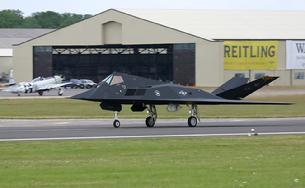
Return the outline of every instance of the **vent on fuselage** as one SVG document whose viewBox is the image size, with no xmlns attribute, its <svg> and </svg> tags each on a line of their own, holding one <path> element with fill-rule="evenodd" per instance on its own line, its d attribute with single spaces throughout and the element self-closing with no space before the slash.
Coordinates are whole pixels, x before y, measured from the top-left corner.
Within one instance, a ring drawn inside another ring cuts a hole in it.
<svg viewBox="0 0 305 188">
<path fill-rule="evenodd" d="M 146 89 L 127 89 L 126 94 L 125 92 L 125 96 L 141 96 L 145 94 Z"/>
</svg>

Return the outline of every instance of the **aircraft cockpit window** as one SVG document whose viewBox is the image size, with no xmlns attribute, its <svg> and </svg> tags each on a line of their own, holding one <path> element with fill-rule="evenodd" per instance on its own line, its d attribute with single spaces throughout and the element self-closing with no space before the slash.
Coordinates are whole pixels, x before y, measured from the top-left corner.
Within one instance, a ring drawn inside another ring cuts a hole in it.
<svg viewBox="0 0 305 188">
<path fill-rule="evenodd" d="M 113 76 L 113 78 L 110 85 L 112 85 L 119 84 L 124 82 L 122 76 Z"/>
<path fill-rule="evenodd" d="M 44 78 L 42 77 L 38 77 L 36 78 L 35 78 L 31 81 L 34 82 L 44 80 Z"/>
<path fill-rule="evenodd" d="M 103 80 L 102 81 L 102 82 L 106 82 L 107 84 L 111 84 L 110 83 L 113 77 L 113 75 L 110 75 Z"/>
</svg>

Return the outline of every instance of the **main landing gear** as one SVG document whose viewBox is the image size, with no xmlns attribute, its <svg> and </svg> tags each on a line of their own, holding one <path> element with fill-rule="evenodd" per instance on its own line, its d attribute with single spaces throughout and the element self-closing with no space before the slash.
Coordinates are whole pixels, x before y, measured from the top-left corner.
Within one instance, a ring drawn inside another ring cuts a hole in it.
<svg viewBox="0 0 305 188">
<path fill-rule="evenodd" d="M 197 105 L 195 104 L 191 104 L 193 105 L 188 105 L 189 109 L 189 114 L 191 115 L 188 119 L 188 126 L 191 127 L 196 127 L 199 120 L 200 123 L 200 121 L 198 111 Z"/>
<path fill-rule="evenodd" d="M 149 115 L 146 119 L 145 124 L 146 122 L 146 126 L 150 128 L 153 127 L 154 127 L 155 123 L 157 119 L 157 113 L 155 105 L 148 105 L 147 107 L 147 111 Z"/>
</svg>

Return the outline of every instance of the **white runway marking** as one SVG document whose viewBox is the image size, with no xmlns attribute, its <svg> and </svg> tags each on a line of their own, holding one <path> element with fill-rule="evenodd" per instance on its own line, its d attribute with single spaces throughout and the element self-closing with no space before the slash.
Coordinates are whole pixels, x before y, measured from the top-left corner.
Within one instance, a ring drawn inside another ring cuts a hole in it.
<svg viewBox="0 0 305 188">
<path fill-rule="evenodd" d="M 203 137 L 222 136 L 248 136 L 249 133 L 230 133 L 226 134 L 193 134 L 173 135 L 153 135 L 133 136 L 104 136 L 84 137 L 66 137 L 46 138 L 33 138 L 13 139 L 0 139 L 0 142 L 21 141 L 40 141 L 69 140 L 83 140 L 102 139 L 120 139 L 139 138 L 160 138 L 179 137 Z M 265 133 L 259 133 L 259 135 L 286 135 L 295 134 L 293 135 L 305 134 L 305 132 L 269 132 Z"/>
<path fill-rule="evenodd" d="M 65 125 L 70 123 L 68 122 L 56 122 L 53 124 L 58 125 Z"/>
</svg>

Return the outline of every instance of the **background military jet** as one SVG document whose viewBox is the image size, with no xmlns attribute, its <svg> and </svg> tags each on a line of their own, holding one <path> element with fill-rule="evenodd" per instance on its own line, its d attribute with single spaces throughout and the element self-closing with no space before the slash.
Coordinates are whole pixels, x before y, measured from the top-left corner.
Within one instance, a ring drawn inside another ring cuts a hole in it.
<svg viewBox="0 0 305 188">
<path fill-rule="evenodd" d="M 100 107 L 104 110 L 114 111 L 115 116 L 113 126 L 116 128 L 120 127 L 120 122 L 118 118 L 118 114 L 122 109 L 122 105 L 130 103 L 132 112 L 139 112 L 147 110 L 149 115 L 145 122 L 147 127 L 154 127 L 157 117 L 156 105 L 167 105 L 167 111 L 174 112 L 179 109 L 179 105 L 187 105 L 189 109 L 188 127 L 196 127 L 198 122 L 200 120 L 197 106 L 207 104 L 211 105 L 226 104 L 234 104 L 243 105 L 243 104 L 278 105 L 290 104 L 291 103 L 275 102 L 248 101 L 240 100 L 258 89 L 268 84 L 279 77 L 266 76 L 254 81 L 248 83 L 248 79 L 246 78 L 234 77 L 211 93 L 209 93 L 197 88 L 187 87 L 171 83 L 148 79 L 146 78 L 116 72 L 110 75 L 97 85 L 97 87 L 80 94 L 71 97 L 74 99 L 79 99 L 100 102 Z"/>
</svg>

